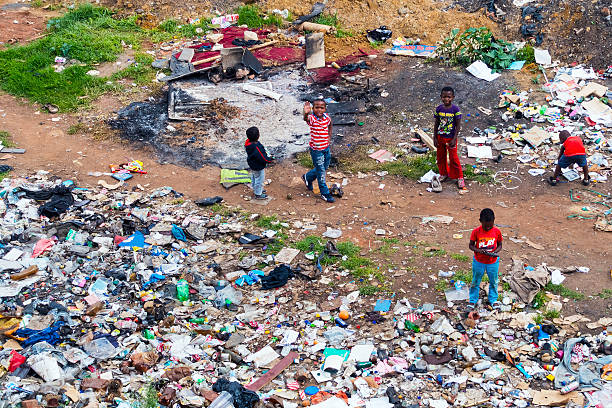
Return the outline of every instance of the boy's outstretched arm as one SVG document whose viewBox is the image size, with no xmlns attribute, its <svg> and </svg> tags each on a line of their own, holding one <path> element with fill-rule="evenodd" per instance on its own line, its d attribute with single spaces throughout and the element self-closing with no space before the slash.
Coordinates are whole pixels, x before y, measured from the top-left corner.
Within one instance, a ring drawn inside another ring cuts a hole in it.
<svg viewBox="0 0 612 408">
<path fill-rule="evenodd" d="M 433 142 L 435 147 L 437 148 L 438 146 L 438 129 L 440 122 L 440 120 L 438 116 L 435 117 L 434 126 L 434 135 Z"/>
</svg>

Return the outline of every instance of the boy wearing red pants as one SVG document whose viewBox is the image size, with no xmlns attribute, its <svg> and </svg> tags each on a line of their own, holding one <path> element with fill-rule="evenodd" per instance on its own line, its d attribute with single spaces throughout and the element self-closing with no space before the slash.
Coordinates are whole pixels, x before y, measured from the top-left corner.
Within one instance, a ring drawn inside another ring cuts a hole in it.
<svg viewBox="0 0 612 408">
<path fill-rule="evenodd" d="M 437 107 L 435 112 L 434 137 L 434 145 L 437 150 L 437 164 L 441 178 L 440 182 L 449 179 L 457 179 L 459 189 L 465 189 L 465 183 L 462 170 L 457 151 L 457 142 L 462 116 L 459 107 L 453 104 L 454 96 L 454 90 L 450 87 L 444 87 L 441 92 L 441 96 L 442 104 Z M 448 153 L 448 165 L 447 162 L 447 151 Z"/>
</svg>

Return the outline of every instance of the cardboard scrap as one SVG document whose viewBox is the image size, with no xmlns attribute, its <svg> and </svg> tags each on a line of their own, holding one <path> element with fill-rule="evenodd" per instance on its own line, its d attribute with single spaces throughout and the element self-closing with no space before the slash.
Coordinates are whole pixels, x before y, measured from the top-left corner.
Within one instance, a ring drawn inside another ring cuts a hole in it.
<svg viewBox="0 0 612 408">
<path fill-rule="evenodd" d="M 392 153 L 387 150 L 383 149 L 381 149 L 369 155 L 370 158 L 377 160 L 377 161 L 382 163 L 388 161 L 392 161 L 396 158 L 395 157 Z"/>
<path fill-rule="evenodd" d="M 522 138 L 528 143 L 535 148 L 539 147 L 543 142 L 550 138 L 550 135 L 543 129 L 535 125 L 534 127 L 526 131 L 522 134 Z"/>
<path fill-rule="evenodd" d="M 491 146 L 487 146 L 485 145 L 481 146 L 477 146 L 469 145 L 468 147 L 467 145 L 468 153 L 468 157 L 475 158 L 487 159 L 491 159 L 493 158 Z"/>
<path fill-rule="evenodd" d="M 283 264 L 290 264 L 297 255 L 299 254 L 300 250 L 292 248 L 289 248 L 285 247 L 280 250 L 275 257 L 275 261 L 278 263 Z"/>
<path fill-rule="evenodd" d="M 602 97 L 607 93 L 608 87 L 594 82 L 590 82 L 579 91 L 571 93 L 573 94 L 571 95 L 577 98 L 581 98 L 579 97 L 585 98 L 589 96 L 594 95 L 598 97 Z"/>
<path fill-rule="evenodd" d="M 541 390 L 535 392 L 532 403 L 534 405 L 549 406 L 551 407 L 564 406 L 570 401 L 575 403 L 580 406 L 584 406 L 584 396 L 580 392 L 574 391 L 570 393 L 566 394 L 562 394 L 557 390 Z"/>
</svg>

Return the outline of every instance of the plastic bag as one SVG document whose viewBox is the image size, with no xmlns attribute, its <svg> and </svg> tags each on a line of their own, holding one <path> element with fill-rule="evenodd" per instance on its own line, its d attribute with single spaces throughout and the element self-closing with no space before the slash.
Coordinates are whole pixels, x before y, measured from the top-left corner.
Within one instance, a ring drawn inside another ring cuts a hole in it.
<svg viewBox="0 0 612 408">
<path fill-rule="evenodd" d="M 367 31 L 367 37 L 370 42 L 384 42 L 388 40 L 392 35 L 392 31 L 385 26 L 381 26 L 378 28 L 373 30 Z"/>
</svg>

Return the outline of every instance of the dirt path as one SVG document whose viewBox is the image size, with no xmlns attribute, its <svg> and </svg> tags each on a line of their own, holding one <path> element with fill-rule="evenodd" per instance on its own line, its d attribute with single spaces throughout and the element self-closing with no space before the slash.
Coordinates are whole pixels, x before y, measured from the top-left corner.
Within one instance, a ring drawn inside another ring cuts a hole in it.
<svg viewBox="0 0 612 408">
<path fill-rule="evenodd" d="M 534 265 L 544 262 L 558 266 L 587 266 L 591 268 L 589 274 L 569 275 L 565 285 L 589 295 L 597 294 L 604 288 L 612 289 L 610 274 L 611 260 L 609 234 L 594 231 L 590 221 L 567 220 L 569 184 L 553 190 L 541 183 L 526 185 L 517 190 L 509 191 L 471 183 L 469 194 L 459 195 L 454 185 L 446 184 L 444 192 L 438 195 L 426 192 L 423 186 L 401 178 L 370 175 L 366 178 L 350 177 L 344 198 L 330 205 L 308 193 L 297 179 L 305 170 L 296 163 L 286 162 L 269 169 L 267 173 L 272 182 L 267 188 L 274 200 L 264 207 L 245 201 L 244 196 L 249 195 L 249 190 L 241 185 L 226 191 L 218 184 L 219 172 L 218 168 L 206 167 L 197 171 L 173 165 L 160 165 L 149 153 L 109 141 L 96 142 L 85 136 L 67 134 L 70 118 L 65 115 L 37 114 L 33 106 L 17 103 L 13 97 L 0 94 L 0 105 L 4 107 L 0 120 L 0 128 L 11 133 L 17 146 L 26 148 L 26 155 L 16 155 L 6 162 L 15 167 L 15 175 L 27 175 L 42 169 L 61 177 L 74 179 L 81 185 L 95 185 L 100 178 L 86 175 L 91 171 L 107 171 L 109 164 L 136 158 L 143 160 L 149 174 L 136 177 L 129 183 L 152 187 L 169 185 L 191 198 L 222 195 L 229 205 L 240 205 L 252 212 L 274 214 L 284 219 L 298 220 L 315 218 L 319 235 L 328 226 L 342 229 L 345 235 L 365 249 L 380 247 L 380 238 L 373 233 L 378 228 L 385 229 L 390 236 L 413 241 L 420 240 L 439 245 L 449 253 L 468 254 L 467 238 L 471 229 L 478 225 L 478 211 L 487 205 L 496 211 L 497 221 L 506 237 L 526 237 L 546 249 L 538 250 L 506 240 L 504 262 L 508 266 L 511 256 L 525 256 L 528 263 Z M 415 277 L 413 284 L 427 280 L 427 276 L 453 263 L 452 258 L 433 259 L 431 265 L 423 266 L 422 275 Z M 421 226 L 420 215 L 451 215 L 455 221 L 449 225 Z M 463 234 L 463 239 L 453 239 L 453 234 Z M 395 258 L 401 262 L 403 248 Z M 51 120 L 55 117 L 62 118 L 57 123 Z M 384 189 L 378 189 L 381 183 L 385 184 Z M 382 201 L 393 203 L 381 205 Z M 507 208 L 499 206 L 502 201 Z"/>
<path fill-rule="evenodd" d="M 523 183 L 515 190 L 471 183 L 468 194 L 460 195 L 452 184 L 446 184 L 444 192 L 438 195 L 426 192 L 424 186 L 398 177 L 382 177 L 371 174 L 362 179 L 350 175 L 344 198 L 330 205 L 307 193 L 298 178 L 306 170 L 290 160 L 268 169 L 267 176 L 273 181 L 266 189 L 274 199 L 265 207 L 244 200 L 251 192 L 242 185 L 226 191 L 219 185 L 219 168 L 205 167 L 197 171 L 170 164 L 160 164 L 153 151 L 144 151 L 117 140 L 95 141 L 88 135 L 70 133 L 71 126 L 78 122 L 98 126 L 96 121 L 89 122 L 88 117 L 109 115 L 125 103 L 122 96 L 103 96 L 90 112 L 54 115 L 38 111 L 37 107 L 0 93 L 0 130 L 10 131 L 16 145 L 27 150 L 25 155 L 13 155 L 2 162 L 15 167 L 14 175 L 27 176 L 39 170 L 45 170 L 60 177 L 74 179 L 80 186 L 92 186 L 105 177 L 90 177 L 87 172 L 106 172 L 110 164 L 121 163 L 133 158 L 144 161 L 148 174 L 136 176 L 129 184 L 153 188 L 168 185 L 192 198 L 221 195 L 229 205 L 239 205 L 253 213 L 274 214 L 285 220 L 315 220 L 317 231 L 296 231 L 292 238 L 325 232 L 326 227 L 342 228 L 344 239 L 350 239 L 375 256 L 381 268 L 391 264 L 411 272 L 397 278 L 396 286 L 414 297 L 431 300 L 438 296 L 430 276 L 451 267 L 469 269 L 469 261 L 454 259 L 451 254 L 470 256 L 466 243 L 471 229 L 478 225 L 478 212 L 485 207 L 493 208 L 505 237 L 503 264 L 508 267 L 512 256 L 524 256 L 526 264 L 537 265 L 543 262 L 560 267 L 574 265 L 592 268 L 588 274 L 569 275 L 563 285 L 589 295 L 596 295 L 604 289 L 612 289 L 610 233 L 595 232 L 590 220 L 568 220 L 570 205 L 568 190 L 580 186 L 565 184 L 553 190 L 538 179 L 522 173 Z M 389 98 L 377 98 L 385 106 L 383 114 L 366 114 L 357 119 L 366 125 L 347 130 L 342 146 L 335 147 L 336 152 L 348 152 L 351 144 L 366 143 L 374 134 L 383 144 L 394 145 L 407 137 L 409 125 L 431 122 L 430 106 L 436 103 L 441 82 L 453 84 L 462 98 L 458 102 L 466 112 L 475 112 L 479 104 L 488 107 L 496 102 L 496 96 L 509 82 L 484 83 L 457 71 L 434 66 L 422 67 L 421 62 L 409 59 L 392 61 L 381 56 L 368 74 L 381 88 L 389 91 Z M 374 232 L 378 227 L 387 231 L 387 237 L 398 238 L 402 243 L 420 241 L 443 248 L 447 255 L 427 258 L 419 256 L 407 245 L 399 245 L 389 254 L 380 254 L 381 240 Z M 571 309 L 599 317 L 609 312 L 609 302 L 596 297 L 583 303 L 571 303 Z M 451 215 L 455 220 L 449 225 L 422 225 L 420 215 Z M 471 116 L 465 131 L 495 124 L 497 119 Z M 525 244 L 511 242 L 510 237 L 526 237 L 545 249 L 539 251 Z M 510 158 L 493 170 L 515 168 Z M 403 112 L 410 120 L 397 123 L 391 119 Z M 33 27 L 24 40 L 37 34 Z M 606 192 L 611 192 L 610 185 L 598 186 Z M 430 289 L 422 289 L 422 283 L 429 283 Z M 457 234 L 463 234 L 461 239 L 452 238 Z"/>
</svg>

